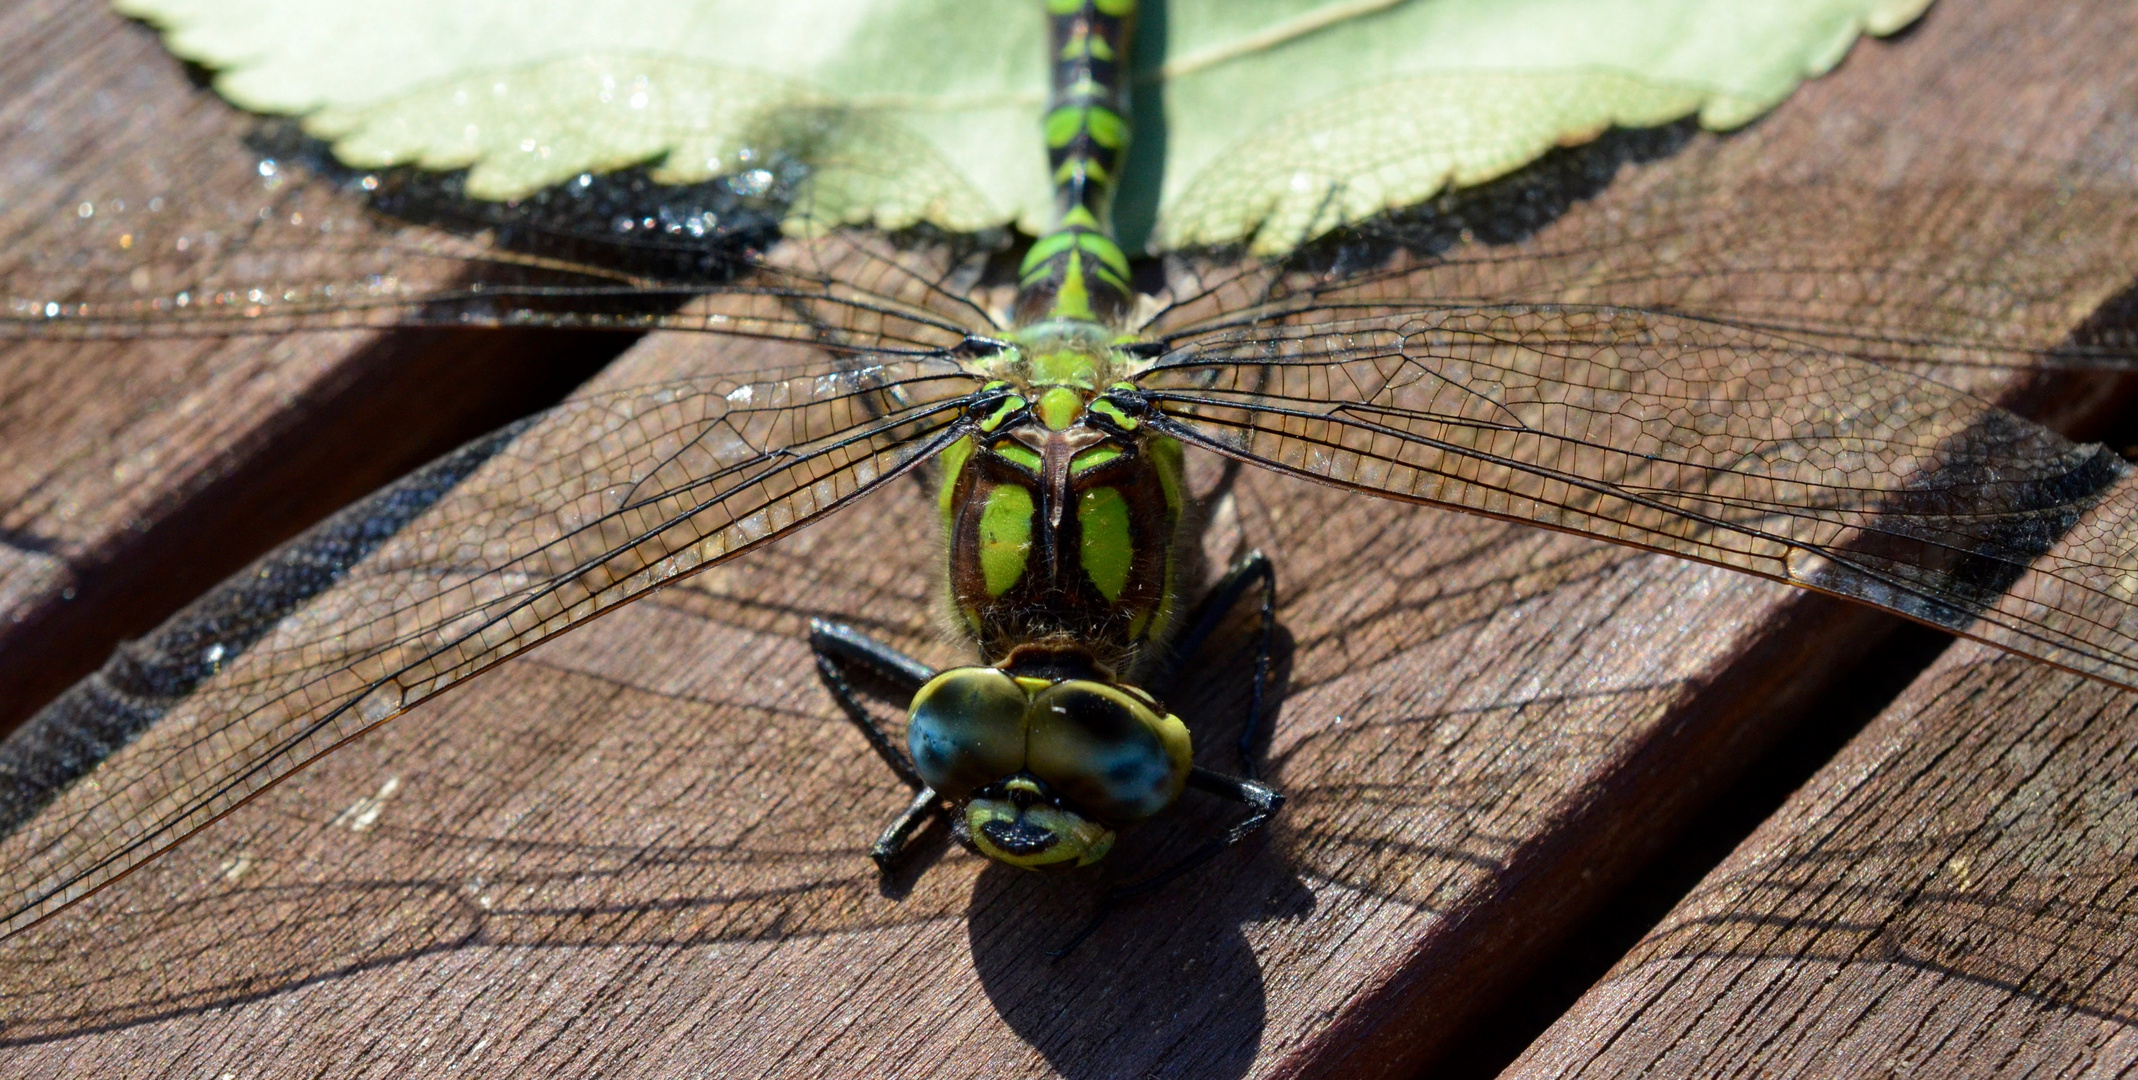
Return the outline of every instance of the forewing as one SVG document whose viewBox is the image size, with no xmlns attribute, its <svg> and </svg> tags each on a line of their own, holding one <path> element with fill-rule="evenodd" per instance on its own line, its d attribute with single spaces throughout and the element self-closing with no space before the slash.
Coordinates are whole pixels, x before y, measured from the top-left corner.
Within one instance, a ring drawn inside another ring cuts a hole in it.
<svg viewBox="0 0 2138 1080">
<path fill-rule="evenodd" d="M 812 374 L 759 383 L 706 379 L 663 383 L 574 399 L 414 476 L 368 501 L 369 518 L 343 516 L 321 527 L 324 539 L 364 553 L 276 624 L 230 640 L 195 643 L 216 671 L 1 842 L 0 934 L 17 931 L 126 873 L 333 748 L 488 667 L 685 574 L 719 563 L 830 512 L 931 456 L 945 445 L 974 381 L 949 359 L 891 357 L 864 364 L 826 360 Z M 244 590 L 290 568 L 293 560 L 273 554 L 221 590 Z M 390 519 L 412 504 L 423 508 L 403 525 Z M 390 537 L 363 535 L 375 520 Z"/>
<path fill-rule="evenodd" d="M 1691 558 L 1855 599 L 2116 683 L 2138 688 L 2138 619 L 2128 567 L 2138 564 L 2138 528 L 2129 525 L 2127 465 L 2102 446 L 2083 446 L 1934 381 L 1776 335 L 1654 312 L 1579 306 L 1470 307 L 1208 334 L 1160 358 L 1137 379 L 1176 436 L 1251 462 L 1366 492 L 1502 517 Z M 2008 588 L 2028 602 L 1999 604 Z"/>
<path fill-rule="evenodd" d="M 2123 368 L 2138 363 L 2132 284 L 2138 277 L 2138 189 L 2126 168 L 2020 154 L 1899 127 L 1837 125 L 1818 154 L 1789 153 L 1791 124 L 1776 124 L 1726 138 L 1701 137 L 1658 161 L 1619 159 L 1603 144 L 1436 208 L 1391 217 L 1283 262 L 1245 267 L 1179 265 L 1171 289 L 1178 301 L 1148 331 L 1164 339 L 1318 312 L 1355 317 L 1457 303 L 1604 304 L 1654 309 L 1775 332 L 1877 362 L 2001 367 L 2040 364 Z"/>
<path fill-rule="evenodd" d="M 0 258 L 0 338 L 191 336 L 413 326 L 543 326 L 632 330 L 667 329 L 802 341 L 855 351 L 934 350 L 956 344 L 970 325 L 989 326 L 988 316 L 943 282 L 957 268 L 940 248 L 899 250 L 875 234 L 833 228 L 803 239 L 782 239 L 766 208 L 738 204 L 720 185 L 666 189 L 627 177 L 594 179 L 512 206 L 466 199 L 421 176 L 388 178 L 420 195 L 333 183 L 286 167 L 248 199 L 192 201 L 180 194 L 105 195 L 30 224 Z"/>
</svg>

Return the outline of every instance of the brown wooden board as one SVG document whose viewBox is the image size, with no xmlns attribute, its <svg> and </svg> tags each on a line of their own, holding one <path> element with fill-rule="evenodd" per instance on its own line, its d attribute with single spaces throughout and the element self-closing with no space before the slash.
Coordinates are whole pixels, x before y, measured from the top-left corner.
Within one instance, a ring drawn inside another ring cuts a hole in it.
<svg viewBox="0 0 2138 1080">
<path fill-rule="evenodd" d="M 670 1075 L 1399 1075 L 1422 1066 L 1651 852 L 1892 623 L 1863 610 L 1736 575 L 1510 525 L 1383 503 L 1204 461 L 1196 476 L 1213 509 L 1204 547 L 1214 562 L 1253 544 L 1278 560 L 1285 696 L 1266 750 L 1268 776 L 1293 799 L 1269 836 L 1173 889 L 1130 907 L 1059 965 L 1042 956 L 1087 919 L 1101 885 L 987 867 L 930 832 L 916 868 L 880 886 L 864 851 L 905 795 L 816 685 L 800 635 L 806 614 L 832 613 L 939 664 L 960 658 L 930 623 L 936 538 L 928 491 L 903 482 L 814 528 L 552 643 L 342 749 L 148 868 L 0 948 L 0 1070 L 14 1075 L 399 1075 L 411 1073 Z M 1904 42 L 1871 47 L 1748 136 L 1753 167 L 1835 153 L 1820 140 L 1864 117 L 1943 130 L 1977 121 L 1990 148 L 2080 158 L 2129 135 L 2129 12 L 2104 2 L 2044 30 L 2029 3 L 1942 7 Z M 1214 650 L 1178 697 L 1206 763 L 1222 767 L 1242 699 L 1243 633 Z M 2008 383 L 1984 375 L 1976 385 L 2080 427 L 2112 406 L 2112 384 L 2084 380 Z M 737 346 L 657 335 L 602 376 L 609 387 L 717 366 Z M 1218 807 L 1196 804 L 1123 840 L 1114 867 L 1152 866 L 1227 820 Z"/>
<path fill-rule="evenodd" d="M 1790 1075 L 1827 1077 L 2126 1076 L 2138 1070 L 2138 777 L 2138 697 L 1962 642 L 1932 667 L 1708 877 L 1508 1070 L 1507 1077 Z"/>
<path fill-rule="evenodd" d="M 102 661 L 110 650 L 312 520 L 467 438 L 557 396 L 626 342 L 621 339 L 434 331 L 392 334 L 350 331 L 279 338 L 58 342 L 0 339 L 0 733 Z M 112 247 L 213 228 L 198 218 L 180 221 L 181 207 L 266 204 L 271 192 L 244 140 L 257 126 L 189 79 L 152 32 L 89 0 L 38 0 L 9 7 L 0 35 L 0 265 L 19 265 L 65 233 L 102 226 Z M 306 197 L 284 212 L 351 212 L 329 200 Z"/>
</svg>

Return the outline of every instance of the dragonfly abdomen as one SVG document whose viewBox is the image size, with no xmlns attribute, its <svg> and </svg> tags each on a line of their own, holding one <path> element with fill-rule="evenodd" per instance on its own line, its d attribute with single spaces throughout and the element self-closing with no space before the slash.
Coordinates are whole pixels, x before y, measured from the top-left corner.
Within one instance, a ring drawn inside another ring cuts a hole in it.
<svg viewBox="0 0 2138 1080">
<path fill-rule="evenodd" d="M 1021 325 L 1048 319 L 1079 320 L 1117 326 L 1134 306 L 1127 259 L 1112 236 L 1110 206 L 1129 141 L 1125 79 L 1134 0 L 1051 0 L 1052 84 L 1044 129 L 1056 199 L 1057 229 L 1035 242 L 1021 267 L 1016 316 Z"/>
</svg>

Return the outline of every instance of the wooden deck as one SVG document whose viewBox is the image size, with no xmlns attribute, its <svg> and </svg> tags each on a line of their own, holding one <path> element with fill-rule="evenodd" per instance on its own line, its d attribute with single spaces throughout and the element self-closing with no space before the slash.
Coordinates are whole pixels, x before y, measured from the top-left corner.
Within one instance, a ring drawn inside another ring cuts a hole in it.
<svg viewBox="0 0 2138 1080">
<path fill-rule="evenodd" d="M 139 874 L 0 949 L 0 1076 L 1411 1076 L 1453 1059 L 1484 1070 L 1517 1002 L 1680 835 L 1815 718 L 1897 623 L 1867 610 L 1713 569 L 1506 524 L 1399 506 L 1204 463 L 1196 482 L 1220 509 L 1204 542 L 1213 560 L 1259 545 L 1278 561 L 1286 695 L 1264 754 L 1289 803 L 1269 837 L 1185 885 L 1128 908 L 1061 964 L 1042 956 L 1085 920 L 1098 889 L 989 867 L 931 834 L 913 871 L 883 887 L 863 852 L 904 795 L 816 685 L 799 632 L 812 613 L 852 620 L 935 662 L 957 658 L 930 625 L 932 524 L 923 491 L 901 484 L 813 529 L 560 639 L 338 752 Z M 1965 644 L 1943 655 L 1509 1064 L 1509 1075 L 2116 1076 L 2138 1070 L 2138 873 L 2133 696 Z M 333 506 L 601 366 L 619 341 L 575 336 L 351 333 L 285 339 L 18 345 L 0 351 L 0 697 L 16 720 L 178 604 Z M 1864 51 L 1760 125 L 1761 165 L 1810 158 L 1854 117 L 1904 128 L 1981 130 L 1985 147 L 2074 160 L 2138 148 L 2138 18 L 2124 1 L 1944 0 L 1919 29 Z M 0 27 L 0 70 L 38 73 L 0 107 L 0 260 L 27 249 L 57 206 L 141 176 L 200 191 L 244 190 L 243 124 L 188 80 L 147 33 L 76 0 L 39 0 Z M 2130 386 L 2112 378 L 1983 376 L 1971 388 L 2078 434 L 2129 423 Z M 1209 764 L 1225 765 L 1242 642 L 1229 638 L 1183 696 Z M 735 346 L 655 334 L 601 369 L 596 388 L 700 369 Z M 1185 848 L 1222 815 L 1197 807 L 1125 839 L 1116 860 L 1135 865 Z"/>
</svg>

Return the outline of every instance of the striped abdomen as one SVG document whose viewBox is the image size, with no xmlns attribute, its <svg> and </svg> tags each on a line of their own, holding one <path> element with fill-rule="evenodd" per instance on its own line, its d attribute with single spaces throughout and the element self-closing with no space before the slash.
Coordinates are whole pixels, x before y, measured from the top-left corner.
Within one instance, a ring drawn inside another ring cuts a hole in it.
<svg viewBox="0 0 2138 1080">
<path fill-rule="evenodd" d="M 1112 235 L 1111 202 L 1129 139 L 1126 79 L 1134 0 L 1048 0 L 1052 31 L 1052 89 L 1044 129 L 1056 198 L 1056 230 L 1036 241 L 1022 268 L 1016 315 L 1020 326 L 1048 320 L 1088 321 L 1118 326 L 1134 304 L 1127 260 Z"/>
</svg>

